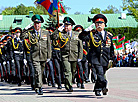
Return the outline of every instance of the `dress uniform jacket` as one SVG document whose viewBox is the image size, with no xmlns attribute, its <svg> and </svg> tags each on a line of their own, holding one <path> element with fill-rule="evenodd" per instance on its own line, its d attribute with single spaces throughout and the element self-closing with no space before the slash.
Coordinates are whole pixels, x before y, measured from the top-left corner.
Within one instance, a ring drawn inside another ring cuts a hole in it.
<svg viewBox="0 0 138 102">
<path fill-rule="evenodd" d="M 51 43 L 49 33 L 48 31 L 41 29 L 40 35 L 38 37 L 38 34 L 34 31 L 36 30 L 32 30 L 28 31 L 32 34 L 29 36 L 33 37 L 31 39 L 37 38 L 36 39 L 39 41 L 36 43 L 31 43 L 31 52 L 32 60 L 35 61 L 46 61 L 46 60 L 51 58 Z M 21 37 L 22 39 L 27 38 L 28 38 L 28 33 L 25 32 L 25 33 L 21 35 Z"/>
<path fill-rule="evenodd" d="M 5 53 L 6 55 L 5 51 L 6 53 L 6 46 L 5 46 L 1 48 L 0 49 L 0 61 L 1 63 L 5 61 L 6 61 Z"/>
<path fill-rule="evenodd" d="M 112 60 L 112 58 L 114 54 L 114 50 L 112 40 L 112 34 L 106 31 L 105 30 L 105 34 L 104 39 L 103 39 L 101 34 L 98 34 L 98 32 L 93 32 L 93 36 L 96 42 L 97 42 L 101 41 L 101 45 L 100 45 L 97 47 L 95 47 L 92 41 L 90 34 L 90 32 L 87 32 L 88 35 L 87 36 L 83 36 L 83 34 L 80 34 L 79 37 L 80 39 L 84 39 L 88 41 L 90 41 L 90 47 L 91 49 L 89 50 L 91 55 L 90 54 L 91 58 L 91 63 L 94 64 L 100 64 L 102 66 L 108 66 L 109 60 Z"/>
<path fill-rule="evenodd" d="M 77 61 L 77 59 L 82 59 L 83 55 L 83 49 L 82 42 L 78 37 L 79 33 L 74 31 L 72 31 L 71 37 L 67 34 L 68 33 L 63 30 L 61 33 L 61 34 L 63 38 L 63 39 L 67 39 L 68 37 L 69 41 L 65 44 L 66 43 L 64 41 L 63 43 L 59 36 L 59 32 L 57 29 L 52 35 L 52 39 L 58 39 L 58 43 L 59 41 L 60 45 L 62 48 L 60 48 L 62 59 L 64 61 Z M 64 44 L 66 45 L 63 47 L 62 47 Z"/>
<path fill-rule="evenodd" d="M 7 59 L 9 60 L 13 60 L 13 50 L 12 43 L 12 39 L 8 41 L 6 47 L 7 45 L 7 52 L 6 50 Z"/>
<path fill-rule="evenodd" d="M 27 59 L 26 58 L 24 51 L 23 43 L 20 39 L 20 41 L 17 40 L 17 38 L 13 38 L 15 39 L 12 39 L 13 52 L 12 56 L 13 55 L 11 58 L 15 57 L 14 58 L 14 59 L 19 60 Z M 15 45 L 15 49 L 14 47 Z M 13 42 L 14 42 L 14 43 L 13 44 Z M 19 44 L 19 45 L 18 46 L 18 44 Z M 17 47 L 17 48 L 16 49 L 16 47 Z"/>
</svg>

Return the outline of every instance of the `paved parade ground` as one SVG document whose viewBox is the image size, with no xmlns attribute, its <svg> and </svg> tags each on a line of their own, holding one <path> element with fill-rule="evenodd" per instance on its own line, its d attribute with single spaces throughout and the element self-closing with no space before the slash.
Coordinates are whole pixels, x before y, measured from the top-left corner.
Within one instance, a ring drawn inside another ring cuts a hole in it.
<svg viewBox="0 0 138 102">
<path fill-rule="evenodd" d="M 94 92 L 92 92 L 92 91 L 94 84 L 90 82 L 89 83 L 85 83 L 85 89 L 81 89 L 77 88 L 76 84 L 73 85 L 74 89 L 74 92 L 71 93 L 66 91 L 64 87 L 64 85 L 62 85 L 63 87 L 61 90 L 56 87 L 47 86 L 45 83 L 43 86 L 43 90 L 44 94 L 42 95 L 38 95 L 33 91 L 31 89 L 29 85 L 23 85 L 20 87 L 19 87 L 16 85 L 11 85 L 7 83 L 4 83 L 0 82 L 0 102 L 100 102 L 98 101 L 105 102 L 138 102 L 138 67 L 131 67 L 123 68 L 125 67 L 118 68 L 120 67 L 114 67 L 116 68 L 111 68 L 111 69 L 107 71 L 107 73 L 106 77 L 108 81 L 108 85 L 109 91 L 107 96 L 95 96 Z"/>
</svg>

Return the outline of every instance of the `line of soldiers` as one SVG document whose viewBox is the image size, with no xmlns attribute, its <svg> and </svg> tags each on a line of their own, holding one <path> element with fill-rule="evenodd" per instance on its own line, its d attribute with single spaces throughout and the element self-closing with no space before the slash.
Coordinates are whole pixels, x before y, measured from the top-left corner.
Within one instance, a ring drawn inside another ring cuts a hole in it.
<svg viewBox="0 0 138 102">
<path fill-rule="evenodd" d="M 90 70 L 91 68 L 92 72 L 91 76 L 92 80 L 95 84 L 94 91 L 96 96 L 100 96 L 101 90 L 105 96 L 108 92 L 107 85 L 107 81 L 104 76 L 108 66 L 109 61 L 112 57 L 114 52 L 112 44 L 112 34 L 103 30 L 107 22 L 107 18 L 102 14 L 98 14 L 92 19 L 96 26 L 96 30 L 93 30 L 93 23 L 91 26 L 84 30 L 82 26 L 80 25 L 75 26 L 73 31 L 72 29 L 75 22 L 69 17 L 65 17 L 61 26 L 55 30 L 51 27 L 45 29 L 41 29 L 41 24 L 45 20 L 39 15 L 34 15 L 31 19 L 34 23 L 34 25 L 22 31 L 22 29 L 18 27 L 11 31 L 11 36 L 6 36 L 0 43 L 0 61 L 1 81 L 7 81 L 14 84 L 16 83 L 21 86 L 22 81 L 28 84 L 32 83 L 31 84 L 32 89 L 39 95 L 43 95 L 42 85 L 47 81 L 49 86 L 55 87 L 56 82 L 58 86 L 58 89 L 62 89 L 62 82 L 65 86 L 65 89 L 69 92 L 73 92 L 72 84 L 74 84 L 76 78 L 77 87 L 84 89 L 84 82 L 90 82 L 89 78 Z M 102 32 L 104 37 L 100 34 L 98 34 Z"/>
</svg>

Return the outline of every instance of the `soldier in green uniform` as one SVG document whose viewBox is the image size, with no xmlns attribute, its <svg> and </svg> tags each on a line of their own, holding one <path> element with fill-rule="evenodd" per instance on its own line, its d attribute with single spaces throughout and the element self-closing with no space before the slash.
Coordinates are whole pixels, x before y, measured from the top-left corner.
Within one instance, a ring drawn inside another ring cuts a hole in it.
<svg viewBox="0 0 138 102">
<path fill-rule="evenodd" d="M 46 61 L 49 62 L 51 57 L 51 42 L 49 34 L 49 32 L 43 29 L 41 29 L 41 23 L 45 22 L 43 21 L 45 20 L 41 17 L 43 16 L 38 15 L 34 15 L 32 18 L 32 20 L 34 23 L 33 30 L 29 31 L 26 31 L 28 32 L 22 34 L 21 37 L 23 39 L 28 37 L 31 44 L 31 48 L 30 52 L 34 68 L 35 74 L 35 89 L 37 94 L 38 92 L 38 95 L 43 95 L 42 86 L 42 76 L 45 66 Z"/>
<path fill-rule="evenodd" d="M 77 61 L 81 61 L 83 54 L 83 50 L 82 41 L 78 38 L 78 34 L 80 33 L 73 31 L 72 30 L 73 25 L 75 25 L 74 21 L 69 17 L 65 17 L 63 21 L 64 25 L 60 27 L 53 33 L 51 38 L 54 40 L 54 39 L 58 39 L 58 43 L 60 48 L 61 55 L 61 59 L 63 63 L 65 78 L 65 87 L 68 92 L 72 92 L 73 91 L 72 82 L 73 81 L 76 68 Z"/>
</svg>

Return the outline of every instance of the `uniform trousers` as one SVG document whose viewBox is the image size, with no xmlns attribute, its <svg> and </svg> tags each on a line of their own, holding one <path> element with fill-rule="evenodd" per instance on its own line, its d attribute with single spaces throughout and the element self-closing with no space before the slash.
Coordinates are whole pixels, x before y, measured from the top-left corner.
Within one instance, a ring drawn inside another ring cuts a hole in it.
<svg viewBox="0 0 138 102">
<path fill-rule="evenodd" d="M 60 67 L 58 59 L 54 58 L 53 59 L 53 63 L 55 70 L 55 75 L 56 81 L 59 86 L 61 86 L 61 76 Z"/>
<path fill-rule="evenodd" d="M 34 70 L 35 74 L 35 88 L 41 88 L 43 84 L 42 79 L 42 75 L 44 71 L 46 61 L 33 61 Z"/>
<path fill-rule="evenodd" d="M 63 61 L 64 70 L 65 80 L 65 87 L 69 89 L 71 86 L 72 88 L 72 82 L 74 79 L 76 68 L 77 61 Z"/>
<path fill-rule="evenodd" d="M 101 91 L 106 88 L 107 84 L 107 81 L 104 77 L 104 73 L 103 66 L 102 66 L 99 64 L 93 64 L 94 67 L 96 71 L 97 77 L 97 79 L 94 87 L 94 91 Z"/>
<path fill-rule="evenodd" d="M 15 65 L 16 65 L 17 70 L 17 74 L 18 82 L 21 82 L 21 79 L 26 76 L 25 68 L 23 60 L 23 54 L 14 54 Z"/>
</svg>

